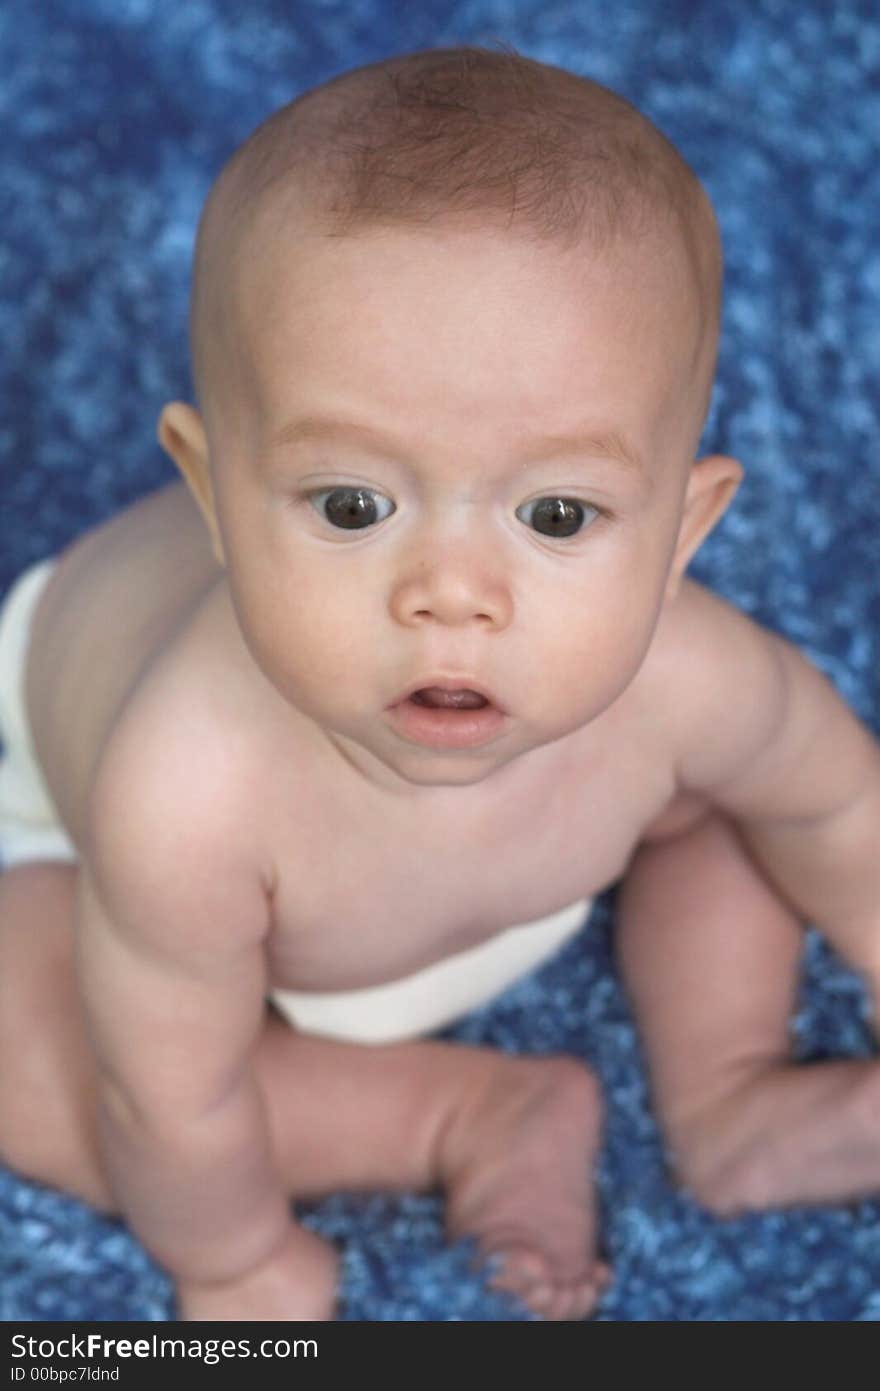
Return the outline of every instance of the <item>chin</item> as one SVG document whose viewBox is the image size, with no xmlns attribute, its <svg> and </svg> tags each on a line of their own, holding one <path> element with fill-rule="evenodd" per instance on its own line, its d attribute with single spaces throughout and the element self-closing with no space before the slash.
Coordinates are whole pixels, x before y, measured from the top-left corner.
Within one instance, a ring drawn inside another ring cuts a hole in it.
<svg viewBox="0 0 880 1391">
<path fill-rule="evenodd" d="M 440 758 L 416 760 L 406 766 L 396 765 L 395 770 L 400 777 L 414 786 L 425 787 L 467 787 L 483 781 L 509 760 L 500 762 L 486 758 L 478 759 L 472 756 L 466 759 Z"/>
</svg>

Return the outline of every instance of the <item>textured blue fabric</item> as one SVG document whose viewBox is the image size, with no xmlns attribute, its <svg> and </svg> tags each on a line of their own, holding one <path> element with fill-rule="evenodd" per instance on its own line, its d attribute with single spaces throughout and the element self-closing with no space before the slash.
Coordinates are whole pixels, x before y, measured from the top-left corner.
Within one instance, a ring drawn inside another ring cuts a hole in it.
<svg viewBox="0 0 880 1391">
<path fill-rule="evenodd" d="M 880 722 L 880 474 L 877 447 L 880 161 L 880 21 L 875 0 L 563 0 L 251 0 L 241 6 L 214 0 L 6 0 L 0 9 L 0 104 L 3 133 L 0 299 L 0 590 L 23 567 L 170 476 L 154 440 L 154 421 L 164 400 L 189 392 L 184 308 L 192 237 L 200 203 L 225 156 L 270 109 L 333 73 L 392 53 L 453 42 L 507 41 L 528 54 L 597 77 L 637 102 L 681 148 L 707 184 L 721 219 L 728 266 L 723 348 L 706 445 L 739 455 L 748 477 L 730 514 L 700 556 L 693 572 L 771 627 L 799 642 L 876 731 Z M 455 1037 L 538 1054 L 563 1049 L 592 1061 L 605 1084 L 610 1120 L 601 1166 L 603 1238 L 617 1275 L 599 1316 L 609 1320 L 872 1320 L 880 1316 L 880 1207 L 874 1202 L 715 1221 L 667 1181 L 637 1044 L 609 951 L 614 897 L 608 895 L 587 931 L 539 973 L 455 1031 Z M 164 1319 L 172 1311 L 169 1285 L 123 1228 L 66 1199 L 0 1172 L 0 1316 L 7 1319 Z M 307 1220 L 345 1245 L 345 1316 L 352 1319 L 503 1319 L 517 1316 L 470 1269 L 467 1250 L 443 1248 L 438 1199 L 339 1198 L 311 1207 Z M 870 1053 L 866 1003 L 860 988 L 811 934 L 795 1036 L 804 1057 Z"/>
</svg>

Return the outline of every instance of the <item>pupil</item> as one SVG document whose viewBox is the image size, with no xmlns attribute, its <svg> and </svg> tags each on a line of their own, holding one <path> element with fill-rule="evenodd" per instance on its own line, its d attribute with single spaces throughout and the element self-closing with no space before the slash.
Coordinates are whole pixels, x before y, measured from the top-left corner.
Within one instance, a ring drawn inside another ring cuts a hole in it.
<svg viewBox="0 0 880 1391">
<path fill-rule="evenodd" d="M 546 498 L 539 501 L 533 513 L 533 524 L 537 530 L 549 535 L 566 536 L 575 534 L 583 524 L 584 514 L 582 506 L 576 501 L 560 498 Z"/>
<path fill-rule="evenodd" d="M 376 520 L 376 505 L 371 496 L 362 489 L 341 488 L 335 490 L 329 495 L 325 504 L 326 515 L 333 525 L 348 529 L 355 529 L 370 525 Z"/>
</svg>

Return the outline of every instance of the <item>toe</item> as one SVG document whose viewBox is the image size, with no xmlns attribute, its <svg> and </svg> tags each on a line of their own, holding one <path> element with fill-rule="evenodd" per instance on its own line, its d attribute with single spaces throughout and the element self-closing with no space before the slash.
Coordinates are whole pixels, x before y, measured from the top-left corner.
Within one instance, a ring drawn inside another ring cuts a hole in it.
<svg viewBox="0 0 880 1391">
<path fill-rule="evenodd" d="M 529 1247 L 511 1246 L 501 1249 L 496 1249 L 488 1253 L 493 1273 L 489 1282 L 492 1287 L 520 1294 L 538 1287 L 550 1284 L 547 1263 L 544 1257 Z"/>
<path fill-rule="evenodd" d="M 558 1292 L 557 1287 L 549 1283 L 535 1285 L 520 1294 L 521 1301 L 534 1313 L 547 1320 L 554 1320 L 558 1317 L 556 1310 L 558 1299 Z"/>
<path fill-rule="evenodd" d="M 593 1280 L 585 1282 L 580 1282 L 573 1289 L 569 1311 L 566 1317 L 571 1320 L 583 1320 L 589 1317 L 594 1311 L 600 1297 L 600 1292 Z"/>
<path fill-rule="evenodd" d="M 513 1244 L 483 1253 L 484 1259 L 488 1258 L 487 1282 L 491 1288 L 516 1297 L 534 1314 L 549 1321 L 579 1321 L 591 1316 L 611 1279 L 611 1269 L 602 1261 L 566 1279 L 560 1279 L 551 1269 L 546 1257 L 531 1246 Z"/>
<path fill-rule="evenodd" d="M 598 1262 L 587 1277 L 572 1282 L 572 1299 L 570 1311 L 565 1317 L 575 1320 L 581 1320 L 593 1315 L 604 1293 L 611 1281 L 611 1272 L 608 1266 Z"/>
</svg>

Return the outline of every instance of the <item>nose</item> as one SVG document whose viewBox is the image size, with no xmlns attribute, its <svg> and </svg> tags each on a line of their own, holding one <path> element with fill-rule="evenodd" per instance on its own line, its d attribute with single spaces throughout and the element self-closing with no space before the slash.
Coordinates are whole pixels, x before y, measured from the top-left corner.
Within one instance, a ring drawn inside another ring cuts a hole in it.
<svg viewBox="0 0 880 1391">
<path fill-rule="evenodd" d="M 391 599 L 391 612 L 396 621 L 406 626 L 419 626 L 435 623 L 456 627 L 474 625 L 491 630 L 501 630 L 511 622 L 513 605 L 511 592 L 499 564 L 486 553 L 457 544 L 413 557 L 395 585 Z"/>
</svg>

